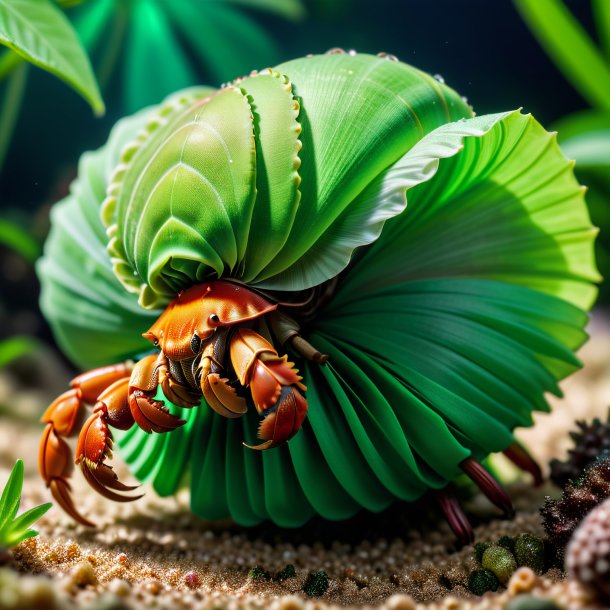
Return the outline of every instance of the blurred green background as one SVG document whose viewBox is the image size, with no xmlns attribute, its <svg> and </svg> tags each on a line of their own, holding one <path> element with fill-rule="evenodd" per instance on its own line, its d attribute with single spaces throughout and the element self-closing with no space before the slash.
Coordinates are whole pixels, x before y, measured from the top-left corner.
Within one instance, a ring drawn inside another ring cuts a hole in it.
<svg viewBox="0 0 610 610">
<path fill-rule="evenodd" d="M 610 231 L 610 139 L 610 85 L 605 96 L 591 94 L 590 89 L 610 81 L 610 0 L 587 1 L 521 0 L 232 0 L 66 0 L 54 3 L 74 25 L 93 67 L 107 111 L 97 118 L 87 102 L 58 78 L 17 58 L 11 50 L 2 48 L 0 59 L 0 338 L 21 337 L 0 345 L 0 366 L 34 347 L 31 337 L 52 345 L 52 337 L 37 308 L 38 285 L 33 266 L 47 232 L 49 207 L 67 193 L 81 154 L 104 143 L 112 126 L 119 117 L 158 100 L 175 89 L 199 83 L 214 85 L 291 58 L 339 47 L 373 53 L 384 51 L 442 78 L 468 100 L 480 114 L 522 107 L 549 128 L 563 121 L 575 155 L 583 155 L 579 178 L 592 187 L 589 199 L 594 209 L 593 221 Z M 610 274 L 609 241 L 602 232 L 600 259 L 602 273 Z M 12 3 L 27 0 L 0 0 L 0 15 Z M 591 47 L 599 56 L 601 66 L 590 60 Z M 561 54 L 576 57 L 575 67 Z M 609 302 L 610 295 L 606 289 L 602 301 Z"/>
</svg>

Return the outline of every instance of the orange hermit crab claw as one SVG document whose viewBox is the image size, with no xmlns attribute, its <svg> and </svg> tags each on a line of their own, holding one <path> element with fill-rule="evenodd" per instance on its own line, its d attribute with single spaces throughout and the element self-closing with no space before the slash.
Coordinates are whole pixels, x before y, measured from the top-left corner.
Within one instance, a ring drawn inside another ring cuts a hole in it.
<svg viewBox="0 0 610 610">
<path fill-rule="evenodd" d="M 130 486 L 123 484 L 118 478 L 112 467 L 105 464 L 101 464 L 97 466 L 91 464 L 83 459 L 80 465 L 84 476 L 91 487 L 101 495 L 111 500 L 118 502 L 127 502 L 134 501 L 143 497 L 143 494 L 135 496 L 126 496 L 116 492 L 118 491 L 131 491 L 140 486 Z"/>
<path fill-rule="evenodd" d="M 99 406 L 85 423 L 78 440 L 76 455 L 76 463 L 80 466 L 85 478 L 92 488 L 105 497 L 112 500 L 120 502 L 134 501 L 143 496 L 126 496 L 116 492 L 120 491 L 131 491 L 139 486 L 128 486 L 119 481 L 112 468 L 104 463 L 104 459 L 111 456 L 112 442 L 112 437 L 106 421 L 106 412 L 104 406 Z"/>
<path fill-rule="evenodd" d="M 67 443 L 55 433 L 53 424 L 49 423 L 44 431 L 39 451 L 39 470 L 42 477 L 54 498 L 61 508 L 76 521 L 88 527 L 95 527 L 93 523 L 82 516 L 75 507 L 71 493 L 71 488 L 67 479 L 73 471 L 72 453 Z"/>
<path fill-rule="evenodd" d="M 257 445 L 250 445 L 244 444 L 247 448 L 258 450 L 266 450 L 277 446 L 293 437 L 298 432 L 307 413 L 308 408 L 306 400 L 294 386 L 284 386 L 275 407 L 265 412 L 266 414 L 260 425 L 258 435 L 264 442 Z"/>
<path fill-rule="evenodd" d="M 135 390 L 129 394 L 129 405 L 133 418 L 140 428 L 149 433 L 154 432 L 161 433 L 173 431 L 187 422 L 171 414 L 161 401 L 154 399 L 152 392 L 147 392 L 140 390 Z"/>
</svg>

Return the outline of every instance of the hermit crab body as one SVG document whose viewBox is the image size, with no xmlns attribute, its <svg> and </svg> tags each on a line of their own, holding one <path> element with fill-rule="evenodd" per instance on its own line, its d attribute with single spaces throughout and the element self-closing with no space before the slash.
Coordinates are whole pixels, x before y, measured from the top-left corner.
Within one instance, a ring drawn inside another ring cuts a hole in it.
<svg viewBox="0 0 610 610">
<path fill-rule="evenodd" d="M 539 470 L 513 437 L 513 428 L 531 424 L 531 411 L 547 408 L 545 392 L 560 392 L 556 382 L 580 366 L 573 353 L 585 339 L 586 310 L 594 301 L 597 277 L 592 252 L 594 236 L 580 187 L 554 139 L 533 118 L 517 111 L 477 117 L 459 95 L 431 77 L 384 54 L 376 56 L 335 52 L 299 59 L 241 78 L 217 91 L 199 88 L 177 93 L 161 105 L 120 121 L 104 148 L 84 156 L 71 195 L 54 209 L 52 230 L 39 269 L 42 285 L 42 307 L 64 349 L 81 367 L 106 367 L 74 379 L 73 389 L 48 408 L 40 471 L 62 506 L 79 516 L 69 494 L 70 451 L 63 438 L 77 433 L 84 404 L 94 407 L 80 434 L 75 456 L 89 482 L 110 498 L 131 499 L 103 458 L 109 455 L 112 427 L 122 455 L 138 478 L 151 481 L 159 494 L 173 494 L 189 474 L 192 511 L 210 519 L 229 517 L 246 526 L 270 519 L 283 526 L 298 526 L 314 515 L 343 520 L 362 508 L 379 512 L 396 499 L 413 500 L 432 488 L 457 535 L 468 541 L 473 533 L 451 490 L 450 481 L 465 471 L 497 506 L 510 513 L 509 498 L 478 461 L 500 450 L 539 479 Z M 256 441 L 257 416 L 263 417 Z"/>
</svg>

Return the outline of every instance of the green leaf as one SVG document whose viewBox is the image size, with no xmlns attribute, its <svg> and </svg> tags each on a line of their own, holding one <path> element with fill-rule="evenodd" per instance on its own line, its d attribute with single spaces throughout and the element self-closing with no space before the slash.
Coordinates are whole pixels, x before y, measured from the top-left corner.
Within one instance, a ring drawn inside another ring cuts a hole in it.
<svg viewBox="0 0 610 610">
<path fill-rule="evenodd" d="M 251 9 L 263 10 L 274 13 L 282 17 L 295 21 L 302 20 L 305 16 L 305 8 L 300 0 L 228 0 L 231 4 L 244 6 Z"/>
<path fill-rule="evenodd" d="M 27 261 L 32 263 L 37 259 L 40 254 L 40 244 L 32 234 L 17 224 L 8 220 L 0 219 L 0 244 L 13 250 L 23 257 Z"/>
<path fill-rule="evenodd" d="M 592 0 L 592 4 L 593 14 L 596 25 L 597 32 L 606 55 L 606 60 L 610 65 L 610 2 L 607 0 Z"/>
<path fill-rule="evenodd" d="M 23 483 L 24 471 L 23 461 L 18 459 L 15 464 L 0 498 L 0 533 L 6 528 L 14 518 L 19 508 Z"/>
<path fill-rule="evenodd" d="M 576 160 L 576 169 L 599 169 L 607 172 L 610 168 L 610 112 L 606 111 L 589 110 L 569 115 L 557 122 L 554 126 L 558 133 L 559 142 L 563 152 L 567 157 Z"/>
<path fill-rule="evenodd" d="M 204 8 L 188 0 L 171 0 L 165 5 L 168 14 L 179 33 L 183 35 L 195 52 L 199 61 L 208 68 L 213 78 L 220 82 L 227 81 L 256 67 L 263 68 L 275 62 L 278 56 L 277 46 L 266 32 L 251 19 L 224 3 L 207 3 Z"/>
<path fill-rule="evenodd" d="M 63 80 L 86 99 L 98 116 L 104 113 L 104 105 L 89 60 L 67 18 L 50 0 L 0 0 L 0 43 L 4 44 L 32 63 L 50 72 Z"/>
<path fill-rule="evenodd" d="M 605 109 L 610 109 L 610 65 L 594 44 L 585 30 L 566 7 L 561 0 L 515 0 L 516 6 L 540 43 L 559 68 L 576 89 L 591 105 Z"/>
<path fill-rule="evenodd" d="M 132 113 L 147 105 L 159 103 L 164 97 L 178 89 L 195 85 L 198 81 L 197 77 L 182 49 L 159 3 L 149 0 L 140 0 L 132 3 L 123 72 L 123 88 L 125 92 L 127 110 Z"/>
<path fill-rule="evenodd" d="M 38 349 L 39 345 L 38 341 L 29 337 L 16 336 L 0 341 L 0 368 L 21 357 Z"/>
<path fill-rule="evenodd" d="M 37 521 L 52 507 L 52 503 L 46 503 L 32 508 L 22 514 L 6 527 L 3 537 L 7 546 L 12 546 L 27 538 L 37 535 L 36 531 L 27 529 Z"/>
</svg>

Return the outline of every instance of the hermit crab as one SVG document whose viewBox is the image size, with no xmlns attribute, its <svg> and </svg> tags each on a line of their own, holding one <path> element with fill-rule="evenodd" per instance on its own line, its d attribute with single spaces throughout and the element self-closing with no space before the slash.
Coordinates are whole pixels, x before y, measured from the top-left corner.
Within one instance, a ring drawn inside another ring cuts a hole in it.
<svg viewBox="0 0 610 610">
<path fill-rule="evenodd" d="M 598 278 L 592 252 L 594 236 L 581 188 L 555 140 L 530 116 L 517 111 L 475 117 L 469 103 L 440 81 L 383 53 L 377 56 L 336 51 L 305 57 L 237 79 L 219 89 L 196 88 L 176 93 L 160 105 L 119 121 L 103 149 L 84 155 L 71 194 L 52 211 L 52 228 L 38 270 L 42 285 L 41 306 L 61 346 L 80 368 L 102 367 L 79 376 L 46 412 L 39 470 L 60 505 L 85 524 L 70 493 L 71 452 L 65 438 L 77 435 L 76 462 L 95 489 L 119 502 L 135 498 L 107 463 L 114 440 L 137 479 L 151 481 L 158 494 L 167 495 L 188 483 L 193 512 L 211 519 L 230 517 L 245 526 L 269 519 L 282 526 L 299 526 L 315 515 L 338 521 L 362 509 L 379 512 L 397 499 L 411 501 L 432 489 L 456 534 L 467 542 L 473 532 L 452 491 L 451 481 L 465 471 L 497 506 L 510 513 L 510 497 L 479 462 L 491 453 L 500 451 L 539 479 L 539 468 L 513 437 L 515 427 L 532 425 L 532 411 L 548 409 L 545 393 L 561 394 L 557 382 L 580 366 L 573 352 L 585 341 L 586 310 L 593 304 Z M 94 410 L 82 425 L 87 404 Z"/>
</svg>

